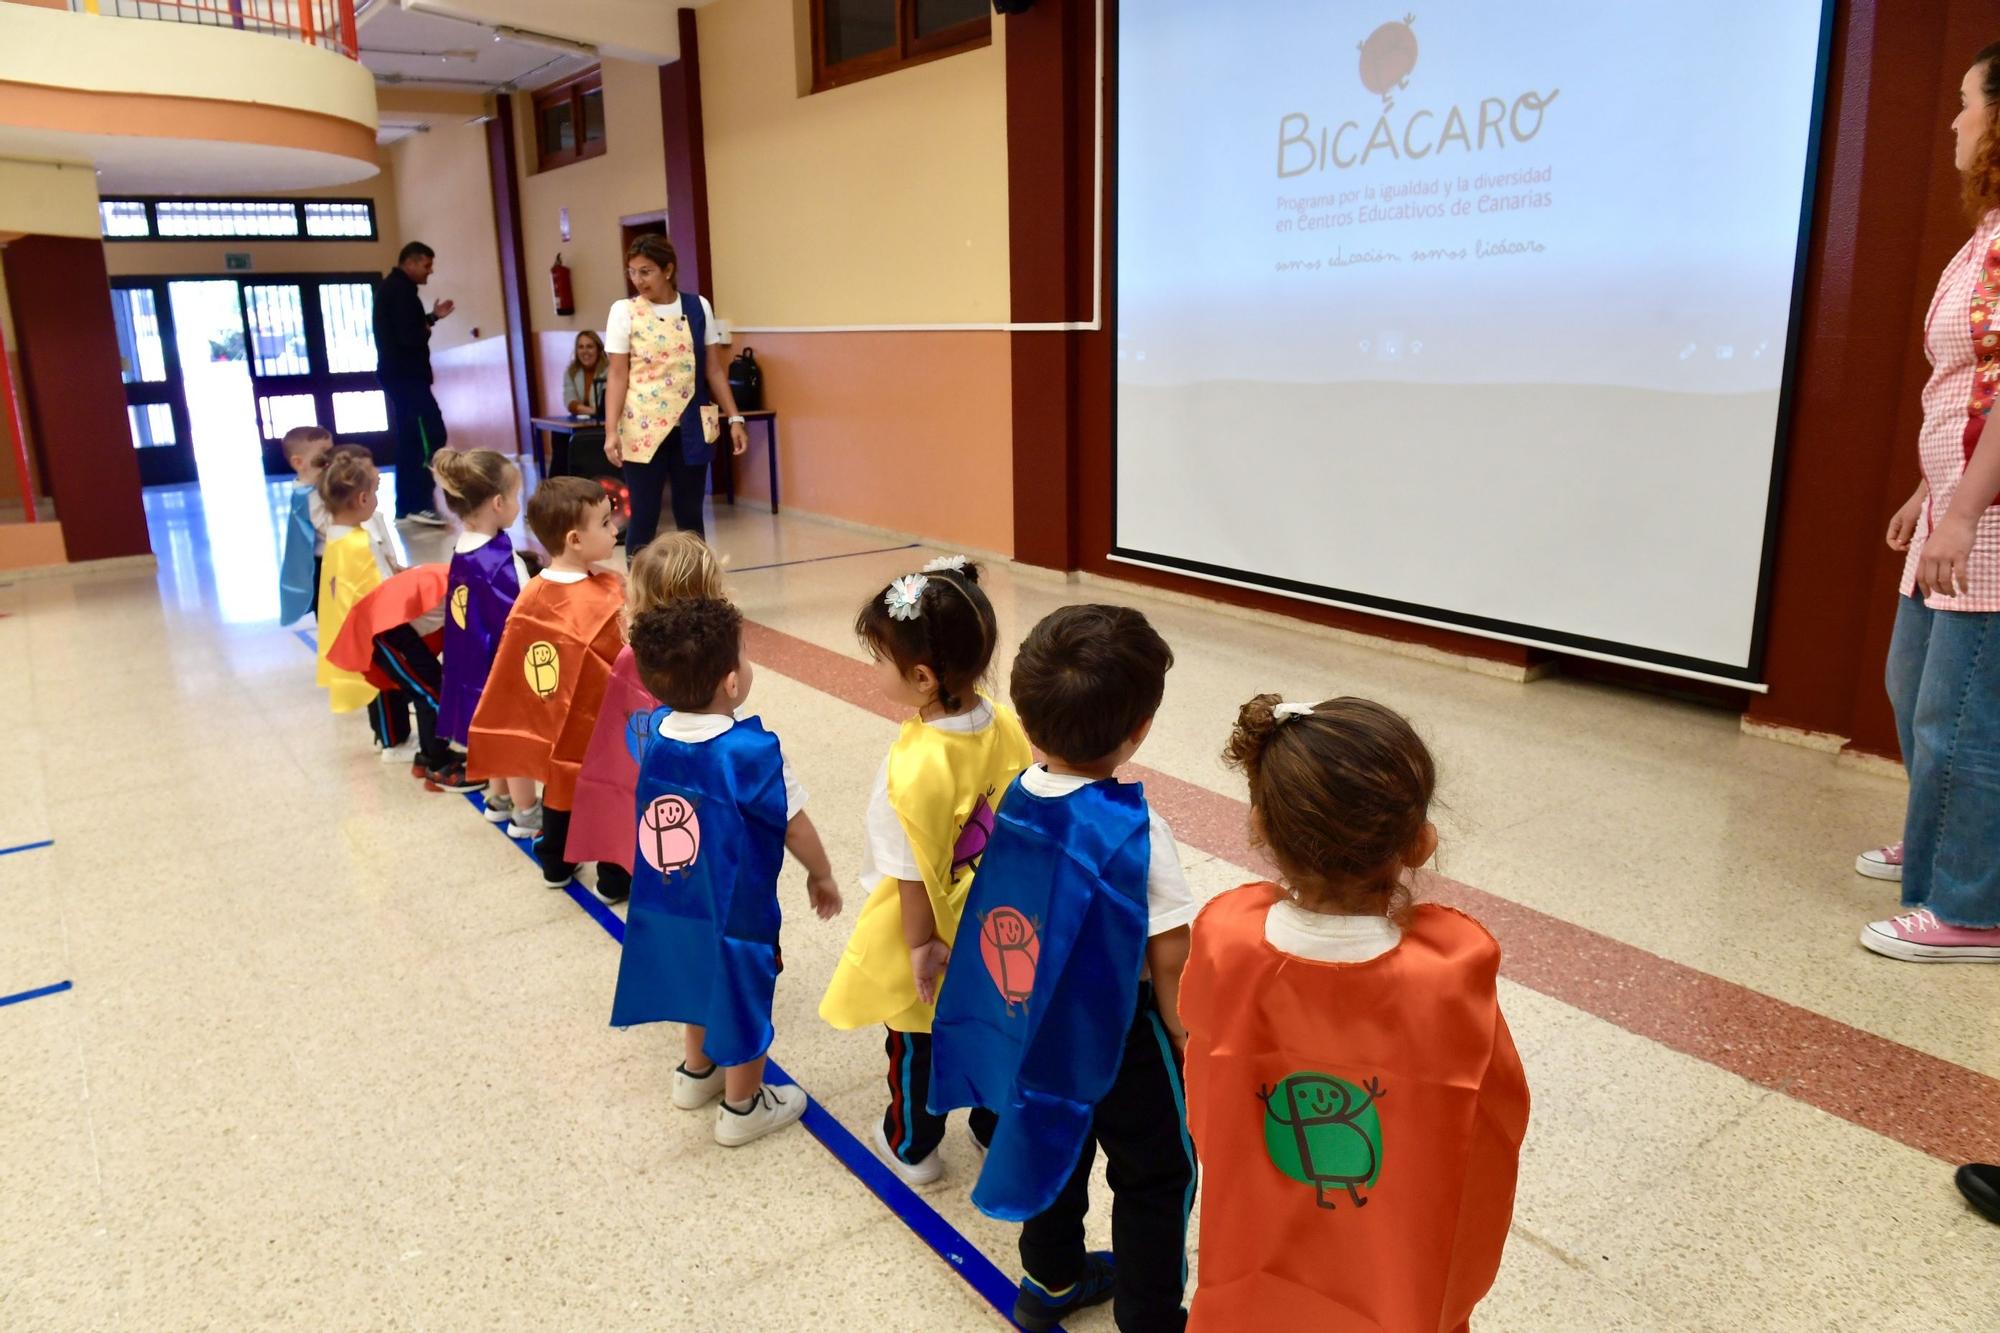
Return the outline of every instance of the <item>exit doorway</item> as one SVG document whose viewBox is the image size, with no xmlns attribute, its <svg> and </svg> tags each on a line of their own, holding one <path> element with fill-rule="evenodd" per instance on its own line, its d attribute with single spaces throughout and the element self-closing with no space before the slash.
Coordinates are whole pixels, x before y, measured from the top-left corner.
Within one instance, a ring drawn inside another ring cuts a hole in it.
<svg viewBox="0 0 2000 1333">
<path fill-rule="evenodd" d="M 290 472 L 280 445 L 286 432 L 299 425 L 323 424 L 344 444 L 368 446 L 380 465 L 393 463 L 393 439 L 386 400 L 376 378 L 372 274 L 309 274 L 242 279 L 207 277 L 121 277 L 112 281 L 112 299 L 133 440 L 144 485 L 178 484 L 237 470 L 273 476 Z"/>
</svg>

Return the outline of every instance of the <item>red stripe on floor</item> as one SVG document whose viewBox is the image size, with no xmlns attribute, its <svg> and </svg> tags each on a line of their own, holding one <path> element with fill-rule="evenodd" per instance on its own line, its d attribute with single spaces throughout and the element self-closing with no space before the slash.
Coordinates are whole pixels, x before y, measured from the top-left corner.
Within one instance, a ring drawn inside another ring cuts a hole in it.
<svg viewBox="0 0 2000 1333">
<path fill-rule="evenodd" d="M 1503 976 L 1631 1032 L 1949 1162 L 2000 1161 L 2000 1080 L 1442 876 L 1426 876 L 1423 896 L 1461 908 L 1480 919 L 1503 945 Z M 1146 785 L 1148 799 L 1183 843 L 1242 867 L 1263 864 L 1249 842 L 1246 803 L 1135 764 L 1125 775 Z M 754 661 L 844 701 L 898 723 L 907 715 L 880 697 L 868 664 L 762 625 L 746 625 L 746 645 Z"/>
</svg>

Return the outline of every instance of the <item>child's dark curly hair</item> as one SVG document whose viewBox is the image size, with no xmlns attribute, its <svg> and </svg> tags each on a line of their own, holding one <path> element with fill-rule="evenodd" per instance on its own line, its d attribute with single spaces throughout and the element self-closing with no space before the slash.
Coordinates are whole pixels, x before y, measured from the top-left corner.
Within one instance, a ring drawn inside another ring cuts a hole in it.
<svg viewBox="0 0 2000 1333">
<path fill-rule="evenodd" d="M 733 604 L 716 598 L 688 598 L 649 610 L 632 619 L 628 636 L 641 680 L 656 698 L 675 710 L 706 709 L 725 680 L 740 665 L 743 616 Z"/>
<path fill-rule="evenodd" d="M 907 679 L 919 665 L 928 667 L 938 679 L 938 702 L 951 713 L 962 711 L 988 670 L 997 643 L 997 621 L 991 603 L 979 586 L 978 566 L 966 561 L 960 568 L 929 571 L 921 576 L 926 582 L 917 600 L 918 613 L 911 619 L 896 619 L 889 611 L 887 599 L 895 584 L 887 585 L 864 604 L 855 622 L 855 633 L 877 661 L 889 658 Z"/>
<path fill-rule="evenodd" d="M 1245 772 L 1261 836 L 1303 906 L 1314 909 L 1392 914 L 1401 903 L 1404 862 L 1421 838 L 1436 787 L 1435 761 L 1407 719 L 1378 703 L 1349 696 L 1318 703 L 1310 714 L 1280 719 L 1275 711 L 1281 697 L 1264 693 L 1243 705 L 1223 758 Z"/>
</svg>

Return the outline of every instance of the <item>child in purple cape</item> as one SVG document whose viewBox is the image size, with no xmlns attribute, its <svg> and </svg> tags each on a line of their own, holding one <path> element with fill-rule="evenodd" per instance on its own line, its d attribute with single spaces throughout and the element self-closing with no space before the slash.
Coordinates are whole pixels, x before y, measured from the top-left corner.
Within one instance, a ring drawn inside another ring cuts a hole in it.
<svg viewBox="0 0 2000 1333">
<path fill-rule="evenodd" d="M 507 532 L 520 515 L 522 475 L 513 462 L 492 450 L 441 449 L 430 464 L 448 506 L 463 526 L 450 563 L 444 629 L 444 649 L 438 727 L 440 735 L 462 750 L 506 620 L 529 575 Z M 527 828 L 540 824 L 531 779 L 511 779 L 488 786 L 486 817 L 496 823 L 510 820 Z"/>
</svg>

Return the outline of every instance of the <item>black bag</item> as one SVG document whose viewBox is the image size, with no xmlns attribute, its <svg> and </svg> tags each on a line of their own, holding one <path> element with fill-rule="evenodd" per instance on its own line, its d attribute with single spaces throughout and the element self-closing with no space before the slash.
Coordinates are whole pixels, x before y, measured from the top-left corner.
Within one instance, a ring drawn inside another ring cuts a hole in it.
<svg viewBox="0 0 2000 1333">
<path fill-rule="evenodd" d="M 754 349 L 747 347 L 729 363 L 728 381 L 739 412 L 746 413 L 763 410 L 761 369 L 754 357 Z"/>
</svg>

